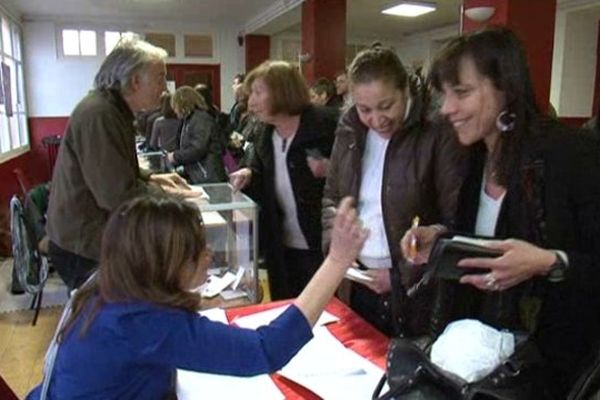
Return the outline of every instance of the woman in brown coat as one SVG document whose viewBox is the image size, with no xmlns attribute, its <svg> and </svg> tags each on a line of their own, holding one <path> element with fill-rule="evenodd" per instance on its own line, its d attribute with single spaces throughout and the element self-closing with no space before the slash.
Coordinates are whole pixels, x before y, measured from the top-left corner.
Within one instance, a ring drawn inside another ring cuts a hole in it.
<svg viewBox="0 0 600 400">
<path fill-rule="evenodd" d="M 403 232 L 409 228 L 414 217 L 419 216 L 422 222 L 433 224 L 442 222 L 451 225 L 455 210 L 462 154 L 454 137 L 441 133 L 441 126 L 430 127 L 425 118 L 426 104 L 422 91 L 412 84 L 401 62 L 392 50 L 378 46 L 359 53 L 350 67 L 348 73 L 354 105 L 342 117 L 337 129 L 323 201 L 324 248 L 328 246 L 329 234 L 336 208 L 342 198 L 349 195 L 357 198 L 359 216 L 370 230 L 370 235 L 357 261 L 365 267 L 371 282 L 352 284 L 350 298 L 351 307 L 383 332 L 390 335 L 402 333 L 412 335 L 424 333 L 428 319 L 428 292 L 424 291 L 415 299 L 405 298 L 405 289 L 419 278 L 401 256 L 399 245 Z"/>
</svg>

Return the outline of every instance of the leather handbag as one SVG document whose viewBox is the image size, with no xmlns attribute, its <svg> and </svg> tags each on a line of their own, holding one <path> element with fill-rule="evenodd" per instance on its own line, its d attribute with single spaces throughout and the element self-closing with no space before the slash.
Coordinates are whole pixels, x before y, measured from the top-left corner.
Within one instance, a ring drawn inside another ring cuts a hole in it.
<svg viewBox="0 0 600 400">
<path fill-rule="evenodd" d="M 431 362 L 427 352 L 406 338 L 397 338 L 392 340 L 388 353 L 386 371 L 374 391 L 372 400 L 394 400 L 398 399 L 415 400 L 477 399 L 520 400 L 533 399 L 537 398 L 534 388 L 536 370 L 535 366 L 541 364 L 541 358 L 533 343 L 522 338 L 518 338 L 515 352 L 510 358 L 481 380 L 469 383 L 457 376 L 441 369 Z M 386 382 L 389 386 L 389 392 L 381 393 Z"/>
</svg>

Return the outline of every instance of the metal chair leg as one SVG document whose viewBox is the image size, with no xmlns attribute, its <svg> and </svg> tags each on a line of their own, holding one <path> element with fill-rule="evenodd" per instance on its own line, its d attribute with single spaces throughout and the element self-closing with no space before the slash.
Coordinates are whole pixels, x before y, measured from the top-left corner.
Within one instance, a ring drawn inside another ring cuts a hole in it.
<svg viewBox="0 0 600 400">
<path fill-rule="evenodd" d="M 36 294 L 37 300 L 34 317 L 32 322 L 32 326 L 34 326 L 36 325 L 39 314 L 41 307 L 42 300 L 43 296 L 43 289 Z"/>
</svg>

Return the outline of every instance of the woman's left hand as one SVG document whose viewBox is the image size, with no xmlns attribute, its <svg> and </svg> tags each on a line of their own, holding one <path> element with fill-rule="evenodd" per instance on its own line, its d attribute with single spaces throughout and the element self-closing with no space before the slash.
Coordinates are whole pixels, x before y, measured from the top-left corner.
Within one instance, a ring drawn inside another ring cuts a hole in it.
<svg viewBox="0 0 600 400">
<path fill-rule="evenodd" d="M 535 276 L 547 273 L 556 260 L 556 254 L 552 251 L 541 248 L 522 240 L 509 239 L 500 241 L 491 241 L 485 246 L 503 251 L 503 255 L 493 258 L 467 258 L 460 261 L 457 266 L 463 267 L 489 269 L 490 273 L 465 275 L 460 279 L 460 283 L 470 284 L 482 290 L 490 290 L 501 291 L 512 287 Z"/>
<path fill-rule="evenodd" d="M 329 166 L 329 159 L 325 158 L 316 158 L 311 156 L 307 156 L 306 159 L 309 167 L 314 177 L 319 178 L 323 178 L 327 177 L 328 170 Z"/>
<path fill-rule="evenodd" d="M 388 269 L 370 269 L 361 272 L 367 275 L 373 279 L 371 282 L 366 282 L 363 284 L 373 291 L 378 294 L 384 294 L 390 292 L 391 290 L 390 273 Z"/>
</svg>

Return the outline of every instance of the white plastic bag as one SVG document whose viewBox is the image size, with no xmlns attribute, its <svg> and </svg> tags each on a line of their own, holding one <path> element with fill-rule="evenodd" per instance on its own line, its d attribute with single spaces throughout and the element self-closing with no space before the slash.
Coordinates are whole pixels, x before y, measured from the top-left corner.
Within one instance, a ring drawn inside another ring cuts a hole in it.
<svg viewBox="0 0 600 400">
<path fill-rule="evenodd" d="M 514 352 L 514 335 L 508 332 L 497 330 L 476 320 L 470 319 L 463 319 L 449 324 L 441 335 L 434 343 L 431 350 L 431 361 L 438 366 L 443 369 L 457 375 L 469 383 L 479 380 L 491 372 Z"/>
</svg>

